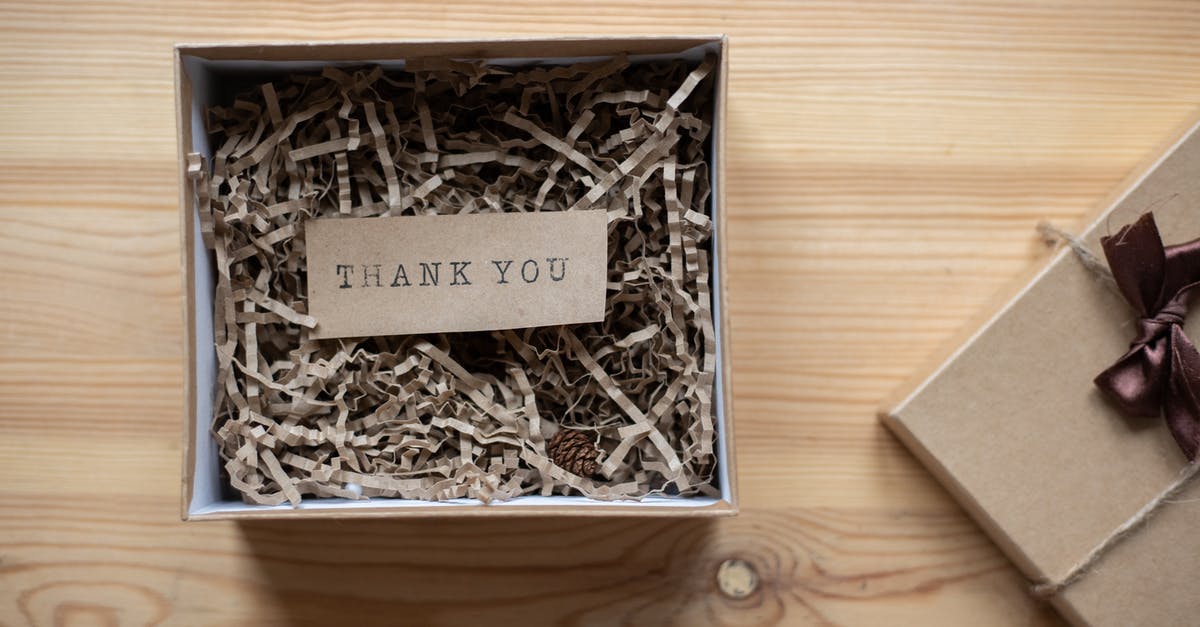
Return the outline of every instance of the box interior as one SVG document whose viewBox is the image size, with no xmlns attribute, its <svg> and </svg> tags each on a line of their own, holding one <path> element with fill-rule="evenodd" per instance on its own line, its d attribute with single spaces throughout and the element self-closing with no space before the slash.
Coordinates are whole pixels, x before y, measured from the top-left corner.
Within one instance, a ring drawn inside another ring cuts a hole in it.
<svg viewBox="0 0 1200 627">
<path fill-rule="evenodd" d="M 438 502 L 382 498 L 355 500 L 333 498 L 303 500 L 299 510 L 373 510 L 417 507 L 432 508 L 513 508 L 534 507 L 579 508 L 623 506 L 692 509 L 732 502 L 724 376 L 725 357 L 722 325 L 720 256 L 716 252 L 720 234 L 719 207 L 717 147 L 723 123 L 719 116 L 724 82 L 718 73 L 715 77 L 713 131 L 710 136 L 711 216 L 713 220 L 711 288 L 713 318 L 715 322 L 717 371 L 714 381 L 717 469 L 720 498 L 702 497 L 679 498 L 649 497 L 639 501 L 600 501 L 581 496 L 548 496 L 530 495 L 485 505 L 478 500 L 464 498 Z M 191 197 L 193 234 L 191 268 L 195 292 L 195 344 L 191 351 L 195 362 L 195 395 L 191 499 L 185 507 L 188 518 L 270 510 L 293 510 L 291 505 L 265 506 L 244 503 L 226 484 L 221 475 L 221 465 L 211 430 L 216 372 L 213 324 L 214 262 L 201 241 L 198 210 Z M 182 69 L 191 85 L 191 150 L 211 160 L 212 150 L 205 132 L 203 109 L 230 98 L 233 94 L 278 75 L 292 72 L 317 70 L 328 65 L 355 66 L 374 63 L 392 71 L 404 68 L 403 59 L 370 59 L 335 61 L 292 60 L 216 59 L 194 54 L 186 48 L 180 50 Z M 721 40 L 715 39 L 672 53 L 630 55 L 631 63 L 680 58 L 698 64 L 707 53 L 722 54 Z M 559 65 L 610 58 L 608 54 L 596 56 L 565 56 L 488 58 L 489 63 L 512 66 Z"/>
</svg>

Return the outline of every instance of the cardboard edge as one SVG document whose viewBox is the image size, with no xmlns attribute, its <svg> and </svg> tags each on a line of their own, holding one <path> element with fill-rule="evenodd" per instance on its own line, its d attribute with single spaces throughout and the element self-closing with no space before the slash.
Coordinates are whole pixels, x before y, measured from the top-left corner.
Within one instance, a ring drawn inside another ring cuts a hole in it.
<svg viewBox="0 0 1200 627">
<path fill-rule="evenodd" d="M 194 495 L 196 400 L 197 396 L 195 355 L 194 232 L 186 173 L 186 155 L 191 149 L 191 86 L 181 58 L 186 55 L 212 59 L 232 59 L 241 56 L 247 49 L 307 52 L 319 60 L 322 49 L 357 50 L 380 46 L 443 44 L 448 45 L 486 45 L 496 43 L 523 45 L 543 43 L 588 45 L 599 42 L 624 43 L 667 42 L 688 47 L 717 43 L 720 57 L 715 107 L 717 191 L 713 207 L 722 237 L 717 238 L 716 255 L 723 273 L 727 267 L 726 244 L 725 141 L 729 37 L 724 34 L 709 35 L 542 37 L 491 39 L 423 39 L 320 42 L 251 43 L 241 42 L 205 43 L 176 43 L 173 48 L 179 194 L 184 336 L 184 396 L 180 517 L 182 521 L 306 518 L 429 518 L 491 516 L 520 517 L 545 516 L 580 517 L 619 516 L 677 518 L 711 518 L 735 516 L 739 513 L 735 447 L 734 442 L 732 369 L 727 280 L 721 283 L 718 296 L 721 308 L 722 357 L 721 364 L 724 420 L 721 435 L 725 445 L 724 464 L 727 470 L 729 489 L 722 499 L 711 505 L 689 509 L 634 505 L 598 506 L 565 510 L 557 507 L 523 507 L 519 508 L 473 507 L 469 509 L 411 506 L 346 511 L 297 509 L 284 513 L 271 509 L 237 512 L 189 513 Z"/>
<path fill-rule="evenodd" d="M 175 45 L 173 53 L 176 127 L 178 191 L 181 247 L 181 259 L 184 342 L 182 353 L 184 382 L 181 468 L 182 495 L 180 516 L 185 522 L 189 517 L 189 511 L 193 498 L 193 478 L 195 454 L 196 366 L 193 353 L 195 344 L 195 302 L 193 268 L 194 240 L 186 173 L 186 156 L 191 147 L 191 120 L 190 116 L 191 86 L 182 63 L 183 49 Z"/>
<path fill-rule="evenodd" d="M 1012 542 L 996 522 L 961 483 L 918 441 L 899 416 L 888 411 L 880 415 L 881 421 L 905 446 L 934 477 L 941 486 L 948 491 L 955 501 L 983 530 L 988 536 L 1028 579 L 1036 581 L 1041 579 L 1045 576 L 1019 546 Z"/>
<path fill-rule="evenodd" d="M 717 192 L 713 202 L 719 234 L 716 244 L 720 271 L 725 275 L 721 281 L 719 293 L 721 317 L 722 362 L 718 365 L 722 375 L 724 422 L 721 426 L 725 433 L 717 435 L 725 440 L 725 458 L 720 462 L 726 465 L 729 482 L 729 503 L 732 509 L 731 515 L 740 511 L 737 475 L 734 427 L 732 364 L 731 349 L 731 315 L 728 298 L 728 275 L 727 242 L 728 233 L 727 220 L 728 206 L 726 200 L 726 144 L 728 80 L 729 38 L 723 34 L 718 37 L 720 54 L 714 118 L 717 125 L 716 140 Z"/>
<path fill-rule="evenodd" d="M 477 54 L 490 46 L 505 48 L 526 47 L 539 44 L 570 47 L 586 47 L 601 43 L 620 45 L 627 43 L 638 44 L 668 44 L 687 48 L 720 41 L 724 38 L 723 34 L 682 35 L 573 36 L 545 37 L 459 38 L 418 38 L 398 40 L 376 39 L 330 41 L 324 42 L 288 41 L 272 42 L 252 41 L 179 43 L 175 46 L 186 54 L 213 60 L 231 60 L 246 57 L 247 53 L 259 58 L 283 60 L 327 61 L 334 62 L 364 60 L 371 57 L 370 51 L 386 48 L 406 56 L 409 48 L 449 47 L 456 48 L 475 46 L 480 50 L 462 53 L 464 57 L 499 55 Z M 551 56 L 583 56 L 564 51 Z M 429 56 L 448 54 L 435 49 Z"/>
<path fill-rule="evenodd" d="M 898 412 L 963 351 L 1006 312 L 1009 307 L 1022 297 L 1029 285 L 1058 262 L 1069 251 L 1064 247 L 1058 246 L 1038 255 L 1034 261 L 990 298 L 980 311 L 970 318 L 924 362 L 923 366 L 907 379 L 882 401 L 876 414 L 881 420 L 894 413 Z"/>
<path fill-rule="evenodd" d="M 738 513 L 738 508 L 727 501 L 722 500 L 707 506 L 684 509 L 676 507 L 646 506 L 636 504 L 616 505 L 598 505 L 585 508 L 565 509 L 559 506 L 526 506 L 518 507 L 475 505 L 458 507 L 420 506 L 400 506 L 350 510 L 326 509 L 295 509 L 289 510 L 269 509 L 198 513 L 191 515 L 188 520 L 193 522 L 299 519 L 311 520 L 380 519 L 435 519 L 526 518 L 602 518 L 607 517 L 685 519 L 712 519 L 733 517 Z"/>
<path fill-rule="evenodd" d="M 939 484 L 948 492 L 960 507 L 981 529 L 1003 554 L 1007 557 L 1029 582 L 1030 591 L 1032 595 L 1032 582 L 1042 581 L 1046 576 L 1019 546 L 1004 533 L 999 525 L 975 499 L 933 455 L 921 445 L 900 418 L 889 413 L 882 413 L 880 419 L 931 474 Z M 1058 594 L 1047 601 L 1073 625 L 1086 625 L 1087 623 L 1068 600 L 1066 594 Z"/>
</svg>

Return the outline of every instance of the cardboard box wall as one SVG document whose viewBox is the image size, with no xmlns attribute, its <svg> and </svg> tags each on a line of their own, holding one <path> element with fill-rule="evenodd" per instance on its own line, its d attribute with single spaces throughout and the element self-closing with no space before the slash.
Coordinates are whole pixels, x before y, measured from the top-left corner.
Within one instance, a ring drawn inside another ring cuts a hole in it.
<svg viewBox="0 0 1200 627">
<path fill-rule="evenodd" d="M 999 305 L 958 338 L 954 345 L 885 405 L 881 418 L 991 536 L 1031 582 L 1062 579 L 1084 556 L 1177 478 L 1186 461 L 1161 419 L 1126 417 L 1108 402 L 1091 380 L 1124 354 L 1136 332 L 1136 311 L 1088 272 L 1070 250 L 1063 247 L 997 301 Z M 1200 482 L 1193 482 L 1185 492 L 1108 553 L 1078 581 L 1050 600 L 1072 623 L 1098 625 L 1200 625 Z M 1200 124 L 1194 122 L 1127 182 L 1080 231 L 1090 249 L 1099 252 L 1099 239 L 1152 208 L 1167 246 L 1200 237 Z M 1184 328 L 1189 337 L 1200 338 L 1200 313 L 1193 312 Z"/>
<path fill-rule="evenodd" d="M 727 64 L 727 42 L 723 35 L 688 37 L 581 38 L 453 41 L 263 44 L 180 44 L 175 49 L 178 159 L 185 330 L 184 347 L 185 398 L 183 440 L 182 513 L 184 520 L 307 516 L 349 517 L 382 516 L 598 515 L 710 516 L 733 515 L 737 510 L 731 403 L 726 292 L 721 270 L 725 265 L 724 141 Z M 214 282 L 212 262 L 201 243 L 197 208 L 186 181 L 186 155 L 194 151 L 212 157 L 203 126 L 203 109 L 217 102 L 234 85 L 251 85 L 273 76 L 334 65 L 376 64 L 395 69 L 402 68 L 404 58 L 443 57 L 486 60 L 506 65 L 565 64 L 628 53 L 632 63 L 654 58 L 682 58 L 697 62 L 710 52 L 718 55 L 711 153 L 713 246 L 711 275 L 718 364 L 714 395 L 720 498 L 647 498 L 641 501 L 605 502 L 578 496 L 527 496 L 488 505 L 472 499 L 432 502 L 395 499 L 348 500 L 340 499 L 306 499 L 298 509 L 285 505 L 271 507 L 246 504 L 223 487 L 218 454 L 210 432 L 213 418 L 212 393 L 216 373 L 212 313 Z"/>
</svg>

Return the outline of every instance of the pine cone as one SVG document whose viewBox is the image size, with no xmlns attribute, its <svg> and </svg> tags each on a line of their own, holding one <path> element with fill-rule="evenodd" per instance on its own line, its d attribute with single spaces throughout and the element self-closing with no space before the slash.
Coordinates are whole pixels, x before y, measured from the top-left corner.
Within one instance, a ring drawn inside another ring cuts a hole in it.
<svg viewBox="0 0 1200 627">
<path fill-rule="evenodd" d="M 563 428 L 553 435 L 547 445 L 547 452 L 554 463 L 567 471 L 580 476 L 587 477 L 594 475 L 599 467 L 597 461 L 599 453 L 589 436 L 582 432 Z"/>
</svg>

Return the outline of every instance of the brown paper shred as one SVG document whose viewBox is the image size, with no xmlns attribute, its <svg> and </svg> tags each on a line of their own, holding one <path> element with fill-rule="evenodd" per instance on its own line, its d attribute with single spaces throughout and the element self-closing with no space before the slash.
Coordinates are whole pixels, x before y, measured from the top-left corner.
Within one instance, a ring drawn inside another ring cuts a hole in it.
<svg viewBox="0 0 1200 627">
<path fill-rule="evenodd" d="M 213 429 L 230 483 L 250 504 L 297 504 L 305 497 L 504 500 L 527 494 L 580 494 L 605 501 L 659 495 L 716 495 L 712 400 L 716 363 L 709 277 L 708 138 L 711 127 L 713 58 L 691 67 L 682 62 L 636 64 L 617 58 L 573 65 L 503 68 L 472 61 L 414 58 L 404 72 L 327 67 L 318 75 L 283 76 L 206 113 L 215 154 L 209 168 L 198 155 L 187 155 L 186 176 L 200 210 L 200 234 L 215 260 L 214 335 L 218 381 Z M 488 332 L 314 341 L 307 334 L 317 321 L 306 312 L 304 224 L 309 219 L 473 212 L 556 211 L 602 209 L 610 216 L 610 267 L 604 323 Z M 546 444 L 565 428 L 599 447 L 598 476 L 573 475 L 551 461 Z"/>
<path fill-rule="evenodd" d="M 579 165 L 598 179 L 606 174 L 589 158 L 528 120 L 522 118 L 511 109 L 503 116 L 502 121 L 528 133 L 541 143 L 551 148 L 573 162 Z"/>
</svg>

